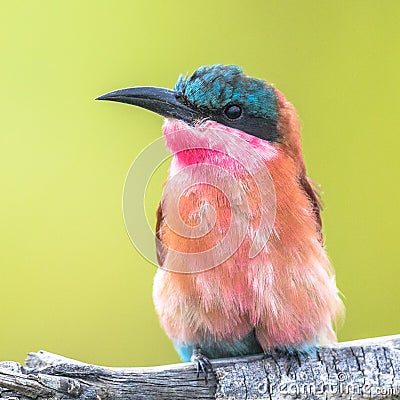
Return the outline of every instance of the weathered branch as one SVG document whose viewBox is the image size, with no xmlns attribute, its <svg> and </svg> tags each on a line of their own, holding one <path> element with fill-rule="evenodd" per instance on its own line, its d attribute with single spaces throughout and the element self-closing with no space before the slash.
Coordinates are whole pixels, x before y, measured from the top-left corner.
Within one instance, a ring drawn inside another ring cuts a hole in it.
<svg viewBox="0 0 400 400">
<path fill-rule="evenodd" d="M 58 400 L 80 400 L 193 399 L 289 399 L 300 398 L 315 399 L 338 398 L 359 399 L 363 398 L 382 399 L 400 398 L 400 335 L 348 342 L 319 348 L 315 355 L 309 356 L 276 352 L 272 354 L 238 358 L 213 360 L 214 374 L 206 385 L 203 379 L 197 379 L 194 367 L 190 363 L 142 368 L 109 368 L 87 364 L 43 351 L 29 354 L 25 367 L 15 362 L 0 362 L 0 398 L 11 400 L 45 399 Z"/>
</svg>

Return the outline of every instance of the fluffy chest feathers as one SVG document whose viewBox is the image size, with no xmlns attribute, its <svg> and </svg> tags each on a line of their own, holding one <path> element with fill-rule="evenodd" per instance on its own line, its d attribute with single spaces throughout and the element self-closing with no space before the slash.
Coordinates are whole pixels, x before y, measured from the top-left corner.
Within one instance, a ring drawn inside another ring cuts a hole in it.
<svg viewBox="0 0 400 400">
<path fill-rule="evenodd" d="M 329 261 L 319 240 L 318 228 L 310 199 L 299 183 L 296 166 L 291 158 L 278 151 L 267 159 L 246 159 L 251 150 L 239 148 L 235 150 L 242 155 L 239 162 L 228 160 L 227 151 L 219 153 L 214 150 L 183 149 L 175 154 L 160 207 L 157 231 L 160 269 L 155 277 L 154 294 L 155 304 L 163 326 L 169 336 L 182 343 L 206 340 L 232 340 L 245 335 L 257 326 L 266 337 L 259 339 L 264 349 L 300 337 L 304 340 L 313 336 L 332 337 L 331 319 L 340 307 Z M 234 154 L 232 142 L 228 142 L 228 150 Z M 201 139 L 203 143 L 209 138 L 205 134 Z"/>
<path fill-rule="evenodd" d="M 174 152 L 169 178 L 166 184 L 160 206 L 160 228 L 165 227 L 159 244 L 163 256 L 161 262 L 164 269 L 181 272 L 200 272 L 216 267 L 233 256 L 237 265 L 244 263 L 263 249 L 273 228 L 276 210 L 276 198 L 275 187 L 264 158 L 231 129 L 223 131 L 211 123 L 198 130 L 185 127 L 183 131 L 174 126 L 171 134 L 167 128 L 166 140 Z M 269 149 L 265 153 L 270 159 L 277 151 Z M 184 141 L 190 135 L 190 147 L 186 147 Z M 250 254 L 248 248 L 249 240 L 253 244 Z"/>
</svg>

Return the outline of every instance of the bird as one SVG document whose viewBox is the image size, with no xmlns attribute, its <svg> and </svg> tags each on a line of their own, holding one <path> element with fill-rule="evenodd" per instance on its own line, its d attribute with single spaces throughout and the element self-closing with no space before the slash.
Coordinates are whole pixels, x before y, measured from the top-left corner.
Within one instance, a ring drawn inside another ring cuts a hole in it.
<svg viewBox="0 0 400 400">
<path fill-rule="evenodd" d="M 322 235 L 321 204 L 317 185 L 308 177 L 302 153 L 299 121 L 295 108 L 278 89 L 266 81 L 246 75 L 241 67 L 234 65 L 217 64 L 198 67 L 191 75 L 180 75 L 173 89 L 145 86 L 131 87 L 110 92 L 97 99 L 131 104 L 157 113 L 165 118 L 162 129 L 166 145 L 173 154 L 168 176 L 157 212 L 156 239 L 158 266 L 153 285 L 153 300 L 161 324 L 183 362 L 195 362 L 198 377 L 201 370 L 206 375 L 213 368 L 210 359 L 251 355 L 279 350 L 309 354 L 316 346 L 336 341 L 335 324 L 343 316 L 344 308 L 335 280 L 334 270 L 326 252 Z"/>
</svg>

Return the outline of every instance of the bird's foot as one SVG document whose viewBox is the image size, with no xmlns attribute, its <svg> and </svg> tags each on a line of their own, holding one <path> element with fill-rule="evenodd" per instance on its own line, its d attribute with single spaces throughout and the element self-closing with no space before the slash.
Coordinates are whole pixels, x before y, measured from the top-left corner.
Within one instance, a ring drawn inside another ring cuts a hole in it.
<svg viewBox="0 0 400 400">
<path fill-rule="evenodd" d="M 291 374 L 299 368 L 301 367 L 305 360 L 316 355 L 318 349 L 315 343 L 306 343 L 301 345 L 291 346 L 281 346 L 274 349 L 269 353 L 274 357 L 279 358 L 283 356 L 286 360 L 286 373 L 287 375 Z"/>
<path fill-rule="evenodd" d="M 206 356 L 202 354 L 200 348 L 194 348 L 190 359 L 195 365 L 196 366 L 197 378 L 199 378 L 201 372 L 204 377 L 205 382 L 207 385 L 208 381 L 208 371 L 213 372 L 212 364 Z"/>
</svg>

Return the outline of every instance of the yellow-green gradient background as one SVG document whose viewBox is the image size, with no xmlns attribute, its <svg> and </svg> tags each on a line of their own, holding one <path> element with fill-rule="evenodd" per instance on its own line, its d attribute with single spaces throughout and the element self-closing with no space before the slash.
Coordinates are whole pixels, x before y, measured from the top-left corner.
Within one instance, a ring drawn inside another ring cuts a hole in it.
<svg viewBox="0 0 400 400">
<path fill-rule="evenodd" d="M 161 135 L 161 117 L 146 111 L 124 105 L 93 101 L 96 96 L 121 87 L 141 85 L 172 87 L 179 73 L 191 72 L 201 64 L 230 63 L 242 65 L 247 73 L 273 82 L 296 106 L 302 122 L 304 151 L 309 174 L 322 184 L 325 209 L 323 216 L 327 249 L 336 268 L 338 285 L 344 294 L 348 317 L 338 336 L 342 340 L 400 333 L 399 298 L 399 154 L 400 138 L 399 31 L 400 3 L 396 1 L 216 1 L 186 2 L 173 0 L 144 2 L 129 0 L 108 1 L 2 0 L 0 22 L 0 88 L 1 254 L 0 359 L 23 360 L 28 351 L 44 349 L 93 363 L 109 365 L 150 365 L 179 361 L 169 341 L 160 328 L 152 305 L 151 290 L 155 268 L 146 262 L 132 246 L 125 231 L 121 202 L 124 180 L 131 163 L 143 148 Z M 148 200 L 149 214 L 154 213 L 164 173 L 158 173 Z"/>
</svg>

